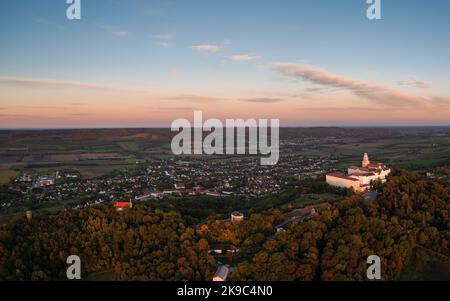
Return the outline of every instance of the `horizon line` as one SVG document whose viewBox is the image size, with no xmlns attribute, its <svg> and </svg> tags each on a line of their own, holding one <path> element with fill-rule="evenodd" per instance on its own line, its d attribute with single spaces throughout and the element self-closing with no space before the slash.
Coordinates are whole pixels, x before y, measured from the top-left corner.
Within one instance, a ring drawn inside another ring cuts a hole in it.
<svg viewBox="0 0 450 301">
<path fill-rule="evenodd" d="M 109 130 L 132 129 L 166 129 L 170 130 L 172 128 L 169 126 L 148 126 L 144 127 L 132 126 L 123 126 L 121 127 L 50 127 L 46 128 L 44 127 L 40 128 L 34 127 L 26 128 L 28 127 L 6 128 L 1 128 L 0 126 L 0 131 L 19 131 L 23 130 L 32 131 L 57 130 Z M 428 125 L 423 125 L 316 125 L 300 126 L 280 126 L 279 129 L 291 129 L 300 128 L 304 129 L 321 128 L 450 128 L 450 124 L 444 125 Z"/>
</svg>

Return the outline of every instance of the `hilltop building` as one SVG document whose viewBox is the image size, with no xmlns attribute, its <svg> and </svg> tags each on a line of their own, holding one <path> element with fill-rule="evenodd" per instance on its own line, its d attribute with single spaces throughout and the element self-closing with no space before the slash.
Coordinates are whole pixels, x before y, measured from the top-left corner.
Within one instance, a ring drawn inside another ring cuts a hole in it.
<svg viewBox="0 0 450 301">
<path fill-rule="evenodd" d="M 369 158 L 367 153 L 364 153 L 362 164 L 362 167 L 366 167 L 370 165 L 370 163 Z"/>
<path fill-rule="evenodd" d="M 330 185 L 335 187 L 348 188 L 352 188 L 358 192 L 362 192 L 370 189 L 371 185 L 373 181 L 379 180 L 384 183 L 386 180 L 387 176 L 391 173 L 391 169 L 382 163 L 374 164 L 370 162 L 369 157 L 366 152 L 363 157 L 362 163 L 362 167 L 354 166 L 348 167 L 347 174 L 336 172 L 330 173 L 326 175 L 326 182 Z"/>
</svg>

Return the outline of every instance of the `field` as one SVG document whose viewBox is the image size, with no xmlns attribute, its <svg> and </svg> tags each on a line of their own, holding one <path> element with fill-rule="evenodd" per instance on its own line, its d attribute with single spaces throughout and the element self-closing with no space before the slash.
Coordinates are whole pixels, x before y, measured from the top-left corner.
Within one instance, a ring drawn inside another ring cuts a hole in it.
<svg viewBox="0 0 450 301">
<path fill-rule="evenodd" d="M 168 159 L 172 156 L 170 149 L 171 138 L 174 134 L 168 129 L 97 129 L 93 130 L 57 130 L 35 131 L 0 131 L 0 184 L 4 184 L 23 170 L 39 174 L 47 174 L 59 170 L 72 170 L 80 173 L 83 178 L 90 178 L 109 174 L 116 171 L 133 170 L 142 163 Z M 320 157 L 334 159 L 335 168 L 343 168 L 349 165 L 359 164 L 363 152 L 368 152 L 373 161 L 383 162 L 392 166 L 409 169 L 425 169 L 450 164 L 450 128 L 286 128 L 280 130 L 280 140 L 291 142 L 285 145 L 281 144 L 281 156 L 289 154 L 301 157 Z"/>
<path fill-rule="evenodd" d="M 0 168 L 0 185 L 9 183 L 10 179 L 15 177 L 18 173 L 18 171 L 12 169 L 4 168 Z"/>
<path fill-rule="evenodd" d="M 9 179 L 22 171 L 27 171 L 37 174 L 48 174 L 60 170 L 71 170 L 80 173 L 83 178 L 90 178 L 109 174 L 116 171 L 136 169 L 139 164 L 151 159 L 157 160 L 162 156 L 167 156 L 170 131 L 157 129 L 149 130 L 136 130 L 118 129 L 116 130 L 73 130 L 61 131 L 57 130 L 41 131 L 0 131 L 0 184 L 8 183 Z"/>
</svg>

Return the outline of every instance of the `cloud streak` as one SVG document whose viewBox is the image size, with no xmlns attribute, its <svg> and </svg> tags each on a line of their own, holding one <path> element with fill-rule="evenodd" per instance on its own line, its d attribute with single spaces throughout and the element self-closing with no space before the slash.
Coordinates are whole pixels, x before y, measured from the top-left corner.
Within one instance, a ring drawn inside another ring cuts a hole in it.
<svg viewBox="0 0 450 301">
<path fill-rule="evenodd" d="M 155 45 L 161 48 L 166 48 L 170 46 L 171 45 L 167 42 L 163 41 L 159 41 L 155 43 Z"/>
<path fill-rule="evenodd" d="M 153 38 L 157 40 L 170 40 L 174 37 L 173 36 L 172 34 L 156 34 L 158 35 L 154 35 Z"/>
<path fill-rule="evenodd" d="M 256 103 L 267 103 L 265 104 L 276 103 L 283 102 L 284 100 L 285 99 L 277 98 L 247 98 L 245 99 L 241 99 L 241 101 Z"/>
<path fill-rule="evenodd" d="M 235 62 L 244 62 L 253 61 L 257 60 L 261 58 L 260 56 L 255 56 L 247 54 L 244 54 L 240 55 L 235 55 L 230 57 L 231 60 Z"/>
<path fill-rule="evenodd" d="M 91 116 L 94 114 L 86 113 L 73 113 L 69 115 L 73 116 L 82 117 L 87 116 Z"/>
<path fill-rule="evenodd" d="M 56 89 L 88 89 L 108 92 L 112 91 L 116 92 L 135 93 L 139 93 L 140 97 L 144 96 L 154 100 L 183 101 L 201 103 L 224 100 L 224 98 L 213 96 L 192 94 L 188 93 L 172 94 L 167 93 L 166 95 L 156 94 L 144 89 L 140 89 L 123 87 L 115 87 L 109 86 L 75 81 L 71 81 L 50 79 L 32 79 L 26 78 L 4 77 L 0 77 L 0 87 L 9 87 L 35 89 L 39 88 Z M 75 106 L 84 105 L 84 103 L 71 103 L 70 106 Z"/>
<path fill-rule="evenodd" d="M 408 86 L 412 86 L 418 88 L 425 89 L 430 87 L 429 83 L 426 82 L 413 77 L 408 78 L 408 79 L 401 81 L 398 82 L 399 85 Z"/>
<path fill-rule="evenodd" d="M 220 47 L 216 45 L 206 44 L 200 44 L 202 45 L 198 45 L 192 46 L 193 49 L 200 53 L 206 54 L 210 54 L 217 53 L 220 49 Z"/>
<path fill-rule="evenodd" d="M 98 27 L 105 31 L 117 37 L 125 37 L 129 35 L 129 32 L 127 31 L 118 29 L 112 26 L 106 25 L 98 25 Z"/>
<path fill-rule="evenodd" d="M 430 104 L 430 100 L 425 97 L 417 96 L 395 88 L 385 85 L 371 83 L 346 77 L 332 73 L 324 69 L 314 66 L 297 63 L 285 63 L 275 63 L 274 67 L 277 72 L 285 76 L 304 80 L 314 84 L 347 90 L 358 96 L 376 103 L 389 106 L 400 107 L 412 106 L 425 107 Z"/>
<path fill-rule="evenodd" d="M 190 94 L 179 94 L 177 95 L 173 95 L 161 96 L 154 98 L 157 99 L 161 100 L 180 101 L 185 101 L 199 103 L 201 103 L 224 100 L 222 98 L 210 96 L 206 96 Z"/>
<path fill-rule="evenodd" d="M 0 118 L 20 118 L 29 117 L 31 116 L 19 114 L 0 114 Z"/>
<path fill-rule="evenodd" d="M 173 38 L 173 35 L 171 34 L 158 34 L 153 36 L 153 38 L 156 40 L 155 45 L 158 47 L 162 48 L 166 48 L 170 46 L 169 40 L 170 42 Z"/>
<path fill-rule="evenodd" d="M 31 79 L 27 78 L 5 77 L 0 77 L 0 86 L 9 86 L 27 88 L 83 88 L 99 90 L 115 90 L 115 88 L 96 84 L 93 84 L 75 81 L 58 80 L 50 79 Z"/>
<path fill-rule="evenodd" d="M 192 111 L 199 110 L 198 108 L 194 107 L 160 107 L 159 110 L 162 111 L 176 111 L 174 112 L 181 111 Z"/>
</svg>

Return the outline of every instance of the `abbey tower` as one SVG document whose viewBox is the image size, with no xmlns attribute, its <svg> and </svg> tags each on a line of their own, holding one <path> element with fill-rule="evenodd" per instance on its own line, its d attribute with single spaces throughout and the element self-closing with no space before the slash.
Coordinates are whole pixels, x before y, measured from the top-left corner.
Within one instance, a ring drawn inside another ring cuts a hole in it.
<svg viewBox="0 0 450 301">
<path fill-rule="evenodd" d="M 362 164 L 362 167 L 368 167 L 368 166 L 370 163 L 369 158 L 367 153 L 364 153 Z"/>
</svg>

